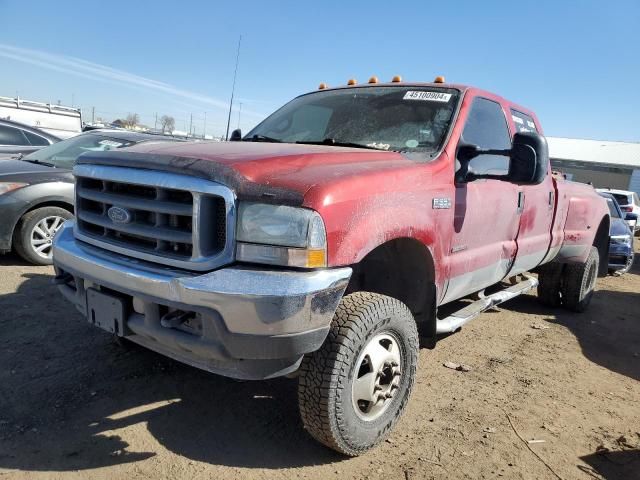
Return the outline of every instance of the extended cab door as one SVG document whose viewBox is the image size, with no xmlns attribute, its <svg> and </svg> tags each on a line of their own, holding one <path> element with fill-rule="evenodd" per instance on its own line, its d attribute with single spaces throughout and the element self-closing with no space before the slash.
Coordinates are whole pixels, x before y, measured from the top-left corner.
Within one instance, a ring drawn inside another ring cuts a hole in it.
<svg viewBox="0 0 640 480">
<path fill-rule="evenodd" d="M 548 251 L 551 239 L 551 231 L 555 208 L 555 187 L 549 171 L 543 183 L 536 185 L 531 185 L 519 187 L 519 194 L 523 198 L 522 212 L 520 218 L 520 225 L 516 240 L 517 244 L 517 255 L 509 275 L 521 273 L 532 269 L 542 262 Z M 510 112 L 515 132 L 539 131 L 534 120 L 530 115 L 511 108 Z"/>
<path fill-rule="evenodd" d="M 511 268 L 516 250 L 516 238 L 520 221 L 521 205 L 517 186 L 508 182 L 496 180 L 478 180 L 455 185 L 454 220 L 452 237 L 449 252 L 449 283 L 442 304 L 489 286 L 502 280 Z M 483 149 L 511 149 L 511 138 L 504 109 L 500 103 L 483 97 L 477 97 L 473 100 L 459 141 L 477 145 Z M 502 156 L 482 155 L 472 159 L 469 170 L 477 174 L 508 174 L 509 158 Z"/>
</svg>

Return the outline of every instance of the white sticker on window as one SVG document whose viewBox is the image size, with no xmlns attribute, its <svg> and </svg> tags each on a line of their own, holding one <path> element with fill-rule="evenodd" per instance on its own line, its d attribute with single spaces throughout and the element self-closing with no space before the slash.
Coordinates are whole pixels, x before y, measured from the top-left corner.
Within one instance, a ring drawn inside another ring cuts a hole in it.
<svg viewBox="0 0 640 480">
<path fill-rule="evenodd" d="M 530 128 L 535 129 L 535 125 L 533 121 L 527 120 L 527 124 Z"/>
<path fill-rule="evenodd" d="M 512 115 L 512 118 L 515 123 L 522 124 L 523 126 L 524 122 L 521 118 L 514 115 Z"/>
<path fill-rule="evenodd" d="M 402 99 L 407 100 L 431 101 L 440 102 L 448 102 L 453 94 L 439 92 L 425 91 L 407 91 Z"/>
<path fill-rule="evenodd" d="M 117 148 L 124 144 L 123 143 L 111 140 L 106 139 L 98 142 L 101 145 Z"/>
</svg>

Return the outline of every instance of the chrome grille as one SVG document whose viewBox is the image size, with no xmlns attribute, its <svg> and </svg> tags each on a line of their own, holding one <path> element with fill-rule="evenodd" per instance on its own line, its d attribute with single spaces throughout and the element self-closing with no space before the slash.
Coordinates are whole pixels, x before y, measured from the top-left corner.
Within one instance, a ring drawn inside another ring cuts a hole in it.
<svg viewBox="0 0 640 480">
<path fill-rule="evenodd" d="M 217 183 L 177 174 L 128 168 L 87 165 L 77 165 L 74 170 L 76 178 L 76 237 L 89 243 L 130 256 L 178 267 L 199 270 L 212 269 L 233 261 L 233 245 L 232 240 L 235 211 L 235 199 L 230 189 Z"/>
</svg>

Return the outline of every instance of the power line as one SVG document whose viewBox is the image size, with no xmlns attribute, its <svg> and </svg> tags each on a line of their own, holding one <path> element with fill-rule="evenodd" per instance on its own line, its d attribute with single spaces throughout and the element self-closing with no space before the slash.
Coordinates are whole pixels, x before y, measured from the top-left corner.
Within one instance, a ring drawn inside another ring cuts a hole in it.
<svg viewBox="0 0 640 480">
<path fill-rule="evenodd" d="M 235 87 L 237 74 L 239 60 L 239 56 L 242 36 L 240 34 L 238 44 L 236 60 L 232 88 L 230 103 L 229 108 L 227 123 L 226 131 L 225 140 L 228 140 L 229 136 L 229 131 L 231 116 L 232 108 L 233 104 Z"/>
</svg>

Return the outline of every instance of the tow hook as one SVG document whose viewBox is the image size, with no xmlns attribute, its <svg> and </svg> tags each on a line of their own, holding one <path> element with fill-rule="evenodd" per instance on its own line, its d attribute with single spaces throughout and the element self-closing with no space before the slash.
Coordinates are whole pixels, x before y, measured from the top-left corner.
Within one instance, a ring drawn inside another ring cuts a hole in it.
<svg viewBox="0 0 640 480">
<path fill-rule="evenodd" d="M 196 315 L 192 312 L 187 312 L 180 310 L 174 310 L 162 316 L 160 320 L 162 327 L 169 328 L 174 328 L 180 325 Z"/>
</svg>

